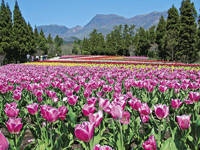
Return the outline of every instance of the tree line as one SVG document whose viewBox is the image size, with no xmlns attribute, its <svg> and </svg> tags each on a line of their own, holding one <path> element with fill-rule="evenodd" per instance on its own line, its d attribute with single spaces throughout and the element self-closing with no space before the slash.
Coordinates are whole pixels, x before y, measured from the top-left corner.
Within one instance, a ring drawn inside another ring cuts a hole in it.
<svg viewBox="0 0 200 150">
<path fill-rule="evenodd" d="M 200 45 L 200 20 L 195 9 L 194 3 L 189 0 L 182 0 L 181 6 L 179 10 L 173 5 L 168 11 L 168 17 L 165 19 L 162 15 L 157 26 L 153 26 L 148 29 L 145 29 L 141 27 L 136 29 L 135 25 L 123 25 L 115 26 L 111 32 L 105 36 L 101 33 L 100 33 L 95 29 L 86 37 L 82 40 L 78 40 L 74 41 L 72 53 L 76 54 L 80 54 L 103 55 L 123 55 L 127 56 L 131 55 L 142 56 L 146 56 L 155 58 L 163 60 L 174 61 L 179 61 L 187 63 L 192 63 L 199 59 Z"/>
<path fill-rule="evenodd" d="M 58 36 L 57 36 L 53 39 L 50 33 L 47 38 L 42 30 L 38 31 L 36 27 L 33 29 L 29 22 L 28 24 L 23 17 L 19 8 L 18 2 L 16 0 L 14 7 L 13 14 L 11 11 L 8 4 L 7 3 L 5 4 L 4 0 L 2 0 L 0 8 L 0 55 L 1 55 L 5 56 L 4 61 L 4 63 L 21 62 L 25 62 L 27 58 L 26 57 L 27 54 L 32 55 L 50 55 L 60 54 L 61 52 L 61 46 L 63 43 L 63 39 Z"/>
</svg>

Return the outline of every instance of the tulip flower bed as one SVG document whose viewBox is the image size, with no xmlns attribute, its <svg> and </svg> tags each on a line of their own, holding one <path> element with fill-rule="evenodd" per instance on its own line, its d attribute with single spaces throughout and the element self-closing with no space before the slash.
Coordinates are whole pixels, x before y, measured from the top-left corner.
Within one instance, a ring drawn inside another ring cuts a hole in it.
<svg viewBox="0 0 200 150">
<path fill-rule="evenodd" d="M 97 64 L 91 65 L 74 64 L 62 66 L 59 62 L 55 67 L 49 63 L 40 65 L 34 65 L 32 64 L 11 64 L 0 67 L 0 131 L 0 149 L 8 149 L 8 142 L 10 150 L 25 149 L 48 150 L 61 149 L 65 150 L 70 149 L 99 150 L 128 150 L 137 149 L 154 150 L 159 149 L 164 150 L 171 149 L 176 150 L 189 149 L 200 150 L 200 72 L 200 67 L 190 67 L 190 69 L 184 67 L 154 66 L 140 66 L 128 65 L 110 66 Z M 39 62 L 34 63 L 39 64 Z"/>
</svg>

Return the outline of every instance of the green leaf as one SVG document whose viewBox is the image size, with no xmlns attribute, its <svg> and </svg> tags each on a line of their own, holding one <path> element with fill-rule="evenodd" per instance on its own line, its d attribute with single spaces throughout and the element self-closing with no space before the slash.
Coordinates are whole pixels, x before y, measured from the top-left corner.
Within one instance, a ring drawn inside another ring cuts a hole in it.
<svg viewBox="0 0 200 150">
<path fill-rule="evenodd" d="M 189 135 L 187 138 L 188 138 L 188 140 L 192 142 L 193 141 L 193 137 Z"/>
<path fill-rule="evenodd" d="M 161 144 L 161 146 L 160 150 L 178 150 L 174 141 L 173 138 L 169 138 Z"/>
</svg>

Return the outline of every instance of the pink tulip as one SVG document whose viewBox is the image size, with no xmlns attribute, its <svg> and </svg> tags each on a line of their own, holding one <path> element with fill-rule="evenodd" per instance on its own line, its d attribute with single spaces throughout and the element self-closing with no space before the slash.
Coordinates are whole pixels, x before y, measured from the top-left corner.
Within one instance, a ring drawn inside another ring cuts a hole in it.
<svg viewBox="0 0 200 150">
<path fill-rule="evenodd" d="M 172 99 L 171 102 L 171 106 L 173 109 L 177 109 L 181 106 L 183 102 L 179 99 Z"/>
<path fill-rule="evenodd" d="M 32 115 L 35 115 L 36 114 L 38 110 L 38 106 L 40 106 L 36 103 L 32 103 L 34 104 L 29 104 L 27 107 L 28 112 Z"/>
<path fill-rule="evenodd" d="M 140 100 L 134 97 L 128 101 L 129 104 L 134 110 L 139 111 L 139 107 L 140 108 L 142 104 Z"/>
<path fill-rule="evenodd" d="M 8 150 L 9 146 L 9 143 L 5 136 L 4 137 L 3 133 L 0 132 L 0 150 Z"/>
<path fill-rule="evenodd" d="M 162 119 L 167 117 L 169 113 L 169 107 L 165 105 L 159 104 L 158 104 L 154 106 L 155 115 L 156 115 L 158 119 Z"/>
<path fill-rule="evenodd" d="M 140 115 L 149 115 L 151 112 L 151 110 L 147 104 L 148 103 L 142 103 L 140 107 L 139 106 L 139 111 Z"/>
<path fill-rule="evenodd" d="M 140 117 L 142 122 L 145 123 L 149 122 L 150 116 L 148 115 L 142 115 L 141 113 Z"/>
<path fill-rule="evenodd" d="M 66 113 L 67 115 L 68 110 L 66 106 L 60 106 L 58 109 L 59 113 L 59 117 L 62 121 L 63 120 L 66 118 Z"/>
<path fill-rule="evenodd" d="M 99 98 L 99 106 L 101 110 L 102 108 L 105 112 L 110 113 L 111 109 L 111 105 L 109 100 L 107 99 Z"/>
<path fill-rule="evenodd" d="M 191 101 L 198 102 L 200 99 L 200 93 L 198 92 L 191 92 L 193 91 L 189 92 L 189 98 Z"/>
<path fill-rule="evenodd" d="M 8 104 L 10 103 L 6 103 L 4 111 L 5 111 L 5 112 L 8 117 L 12 117 L 16 118 L 17 117 L 19 113 L 19 109 L 17 109 L 17 103 L 13 102 L 12 103 Z"/>
<path fill-rule="evenodd" d="M 123 108 L 119 105 L 112 105 L 111 107 L 111 111 L 110 112 L 113 118 L 116 119 L 121 119 L 122 118 Z"/>
<path fill-rule="evenodd" d="M 106 145 L 102 146 L 100 144 L 96 144 L 98 145 L 94 145 L 96 146 L 92 149 L 95 150 L 115 150 L 113 149 L 109 146 Z"/>
<path fill-rule="evenodd" d="M 16 100 L 20 100 L 21 98 L 22 91 L 17 89 L 13 91 L 13 99 Z"/>
<path fill-rule="evenodd" d="M 22 121 L 21 123 L 21 118 L 8 118 L 10 119 L 6 122 L 6 126 L 8 130 L 11 134 L 19 134 L 19 133 L 21 130 L 23 126 Z"/>
<path fill-rule="evenodd" d="M 152 135 L 148 138 L 149 139 L 145 141 L 142 145 L 142 146 L 144 150 L 156 150 L 157 149 L 156 142 L 156 141 L 153 135 Z"/>
<path fill-rule="evenodd" d="M 54 122 L 58 120 L 60 113 L 57 108 L 52 107 L 47 105 L 42 105 L 40 109 L 41 109 L 41 116 L 46 120 L 49 122 Z"/>
<path fill-rule="evenodd" d="M 89 114 L 89 121 L 92 123 L 94 123 L 94 127 L 98 127 L 100 124 L 103 118 L 103 114 L 102 110 L 99 110 L 99 111 L 93 114 L 91 114 L 93 113 Z"/>
<path fill-rule="evenodd" d="M 158 88 L 160 92 L 165 93 L 163 92 L 167 91 L 168 88 L 166 87 L 168 86 L 160 85 Z"/>
<path fill-rule="evenodd" d="M 73 105 L 73 106 L 77 103 L 78 99 L 78 96 L 74 95 L 73 95 L 69 97 L 68 96 L 67 100 L 69 104 L 69 105 Z"/>
<path fill-rule="evenodd" d="M 192 116 L 188 115 L 181 115 L 183 116 L 178 116 L 176 117 L 178 124 L 180 128 L 180 129 L 184 130 L 189 128 L 190 126 L 190 117 Z"/>
<path fill-rule="evenodd" d="M 80 140 L 85 142 L 89 142 L 93 137 L 94 131 L 94 124 L 87 121 L 84 122 L 80 124 L 77 124 L 75 128 L 75 136 Z"/>
<path fill-rule="evenodd" d="M 122 114 L 122 118 L 120 120 L 121 123 L 124 124 L 129 124 L 130 122 L 130 113 L 127 111 L 123 111 Z"/>
<path fill-rule="evenodd" d="M 94 113 L 96 109 L 94 105 L 95 104 L 84 104 L 83 108 L 82 109 L 82 114 L 83 112 L 84 116 L 88 116 L 89 114 Z"/>
</svg>

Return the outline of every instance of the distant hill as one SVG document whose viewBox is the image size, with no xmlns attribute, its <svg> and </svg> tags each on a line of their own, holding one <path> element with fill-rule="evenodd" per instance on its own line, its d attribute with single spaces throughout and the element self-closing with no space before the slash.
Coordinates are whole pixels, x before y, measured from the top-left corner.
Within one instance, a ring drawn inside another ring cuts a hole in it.
<svg viewBox="0 0 200 150">
<path fill-rule="evenodd" d="M 113 14 L 98 14 L 91 19 L 86 25 L 82 27 L 80 26 L 76 26 L 72 28 L 68 28 L 64 26 L 56 25 L 47 25 L 37 26 L 38 30 L 43 30 L 46 36 L 50 33 L 54 38 L 57 34 L 58 35 L 64 39 L 66 41 L 72 41 L 77 38 L 79 39 L 83 39 L 83 38 L 88 36 L 94 29 L 97 29 L 97 31 L 102 33 L 105 35 L 113 30 L 113 27 L 122 24 L 122 25 L 126 24 L 130 25 L 132 24 L 136 25 L 136 28 L 141 27 L 147 29 L 153 25 L 157 25 L 161 16 L 162 16 L 167 19 L 167 11 L 163 12 L 153 12 L 146 14 L 142 15 L 138 15 L 130 18 L 125 18 L 125 17 Z"/>
</svg>

